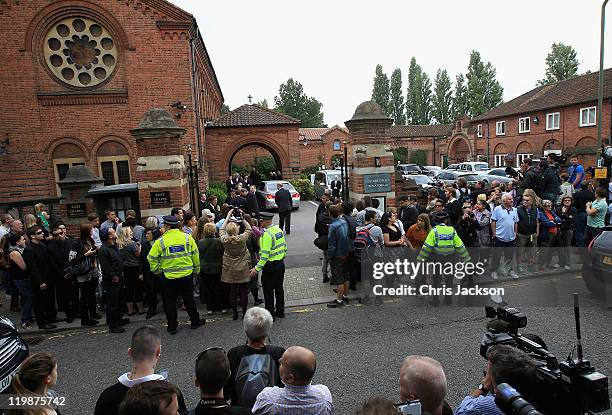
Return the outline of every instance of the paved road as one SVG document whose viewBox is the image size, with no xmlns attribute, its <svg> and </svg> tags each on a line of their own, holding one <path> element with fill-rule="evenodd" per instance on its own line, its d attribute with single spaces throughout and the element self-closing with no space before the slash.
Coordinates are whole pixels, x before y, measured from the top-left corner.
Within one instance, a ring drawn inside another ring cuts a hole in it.
<svg viewBox="0 0 612 415">
<path fill-rule="evenodd" d="M 408 354 L 426 354 L 438 359 L 445 368 L 449 385 L 448 399 L 453 406 L 457 405 L 468 391 L 478 385 L 485 362 L 479 355 L 479 346 L 486 322 L 482 308 L 470 307 L 417 307 L 396 299 L 388 299 L 382 306 L 362 306 L 357 303 L 336 311 L 321 305 L 290 309 L 287 318 L 274 323 L 272 343 L 286 346 L 300 344 L 313 349 L 317 353 L 318 367 L 315 382 L 327 384 L 331 389 L 338 414 L 352 414 L 366 397 L 380 395 L 399 400 L 398 373 L 402 359 Z M 555 286 L 561 305 L 554 307 L 531 305 L 522 309 L 528 314 L 528 332 L 539 333 L 553 352 L 563 360 L 575 344 L 570 292 L 581 293 L 583 342 L 585 353 L 595 367 L 608 375 L 612 374 L 610 347 L 612 340 L 612 312 L 587 294 L 581 279 L 576 275 L 570 278 L 549 277 L 508 282 L 513 288 L 513 297 L 518 299 L 537 298 Z M 130 367 L 126 353 L 133 324 L 123 335 L 109 335 L 103 330 L 66 332 L 39 338 L 40 343 L 31 347 L 35 351 L 49 351 L 55 354 L 60 362 L 58 392 L 66 395 L 69 406 L 62 413 L 79 415 L 91 413 L 99 393 Z M 195 356 L 204 348 L 217 345 L 228 349 L 245 341 L 241 324 L 224 317 L 209 322 L 204 328 L 193 331 L 183 324 L 175 337 L 167 336 L 162 320 L 155 322 L 163 337 L 162 358 L 158 369 L 169 369 L 170 380 L 181 388 L 190 406 L 197 401 L 197 392 L 193 385 L 193 368 Z"/>
<path fill-rule="evenodd" d="M 315 266 L 320 264 L 321 251 L 314 246 L 313 241 L 317 235 L 314 232 L 314 224 L 317 205 L 309 201 L 302 201 L 299 210 L 293 211 L 291 221 L 291 233 L 287 237 L 288 252 L 286 260 L 286 264 L 287 268 Z M 273 222 L 278 223 L 277 215 Z"/>
</svg>

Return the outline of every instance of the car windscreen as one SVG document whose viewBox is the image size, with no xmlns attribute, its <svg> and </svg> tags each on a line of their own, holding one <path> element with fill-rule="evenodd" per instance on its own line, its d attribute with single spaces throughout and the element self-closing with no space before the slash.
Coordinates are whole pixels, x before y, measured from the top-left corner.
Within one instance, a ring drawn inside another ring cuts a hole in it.
<svg viewBox="0 0 612 415">
<path fill-rule="evenodd" d="M 431 180 L 426 176 L 420 176 L 416 175 L 411 177 L 416 183 L 420 185 L 425 184 L 430 184 L 431 182 Z"/>
<path fill-rule="evenodd" d="M 488 165 L 483 163 L 484 164 L 476 164 L 474 165 L 474 169 L 477 171 L 485 171 L 489 169 L 489 167 Z"/>
<path fill-rule="evenodd" d="M 471 174 L 467 174 L 469 175 L 462 175 L 461 177 L 468 181 L 477 181 L 479 180 L 477 175 Z"/>
</svg>

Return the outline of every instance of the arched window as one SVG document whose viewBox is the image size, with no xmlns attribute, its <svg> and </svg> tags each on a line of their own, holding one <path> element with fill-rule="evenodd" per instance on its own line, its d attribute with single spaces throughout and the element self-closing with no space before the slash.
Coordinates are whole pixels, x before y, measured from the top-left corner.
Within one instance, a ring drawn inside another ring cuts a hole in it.
<svg viewBox="0 0 612 415">
<path fill-rule="evenodd" d="M 106 186 L 129 183 L 131 182 L 130 177 L 129 156 L 126 148 L 120 143 L 116 141 L 108 141 L 101 145 L 97 152 L 97 160 L 99 175 L 105 179 L 104 184 Z"/>
<path fill-rule="evenodd" d="M 61 191 L 57 183 L 64 178 L 70 167 L 86 164 L 81 148 L 72 143 L 63 143 L 55 148 L 52 155 L 52 159 L 57 196 L 61 196 Z"/>
</svg>

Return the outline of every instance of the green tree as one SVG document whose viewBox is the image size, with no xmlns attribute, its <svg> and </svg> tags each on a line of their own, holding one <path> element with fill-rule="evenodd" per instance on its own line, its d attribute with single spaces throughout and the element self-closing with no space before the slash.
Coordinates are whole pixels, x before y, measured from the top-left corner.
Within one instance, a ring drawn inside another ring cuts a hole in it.
<svg viewBox="0 0 612 415">
<path fill-rule="evenodd" d="M 501 103 L 503 98 L 503 89 L 496 79 L 496 70 L 490 62 L 484 63 L 482 60 L 479 52 L 472 50 L 470 57 L 470 62 L 468 67 L 467 80 L 467 102 L 468 114 L 473 117 L 480 115 Z"/>
<path fill-rule="evenodd" d="M 313 97 L 309 97 L 304 93 L 302 84 L 290 78 L 287 82 L 280 85 L 279 90 L 279 95 L 274 98 L 275 104 L 275 110 L 287 115 L 301 120 L 301 127 L 307 128 L 310 127 L 328 127 L 324 122 L 324 115 L 321 111 L 322 104 Z"/>
<path fill-rule="evenodd" d="M 456 80 L 454 94 L 452 102 L 452 117 L 454 121 L 466 115 L 468 111 L 467 106 L 467 88 L 465 84 L 465 79 L 462 73 L 456 76 Z"/>
<path fill-rule="evenodd" d="M 230 109 L 228 105 L 224 104 L 222 104 L 221 110 L 221 114 L 225 114 L 230 112 Z"/>
<path fill-rule="evenodd" d="M 428 76 L 423 72 L 421 67 L 416 63 L 416 59 L 413 57 L 410 64 L 408 78 L 408 90 L 406 104 L 407 123 L 420 125 L 429 124 L 431 117 L 431 82 Z"/>
<path fill-rule="evenodd" d="M 540 85 L 545 85 L 574 77 L 578 75 L 578 70 L 579 62 L 577 59 L 577 53 L 572 46 L 561 43 L 553 43 L 550 51 L 545 59 L 546 65 L 546 78 L 539 80 L 537 84 Z"/>
<path fill-rule="evenodd" d="M 256 103 L 260 106 L 267 109 L 268 107 L 269 109 L 269 105 L 267 99 L 263 99 L 262 101 Z"/>
<path fill-rule="evenodd" d="M 427 163 L 427 153 L 425 150 L 419 149 L 411 152 L 410 157 L 410 163 L 416 164 L 419 165 L 426 165 Z"/>
<path fill-rule="evenodd" d="M 391 118 L 393 118 L 395 125 L 405 125 L 406 121 L 404 99 L 402 87 L 402 78 L 401 69 L 396 68 L 391 75 L 390 86 L 390 100 L 389 105 Z"/>
<path fill-rule="evenodd" d="M 451 116 L 452 106 L 452 89 L 451 81 L 446 70 L 440 70 L 439 68 L 436 74 L 434 92 L 432 109 L 433 115 L 437 123 L 442 124 L 447 124 L 451 122 L 452 114 Z"/>
<path fill-rule="evenodd" d="M 376 66 L 372 94 L 372 100 L 378 104 L 382 110 L 386 115 L 390 115 L 389 110 L 389 79 L 383 71 L 383 67 L 380 64 Z"/>
</svg>

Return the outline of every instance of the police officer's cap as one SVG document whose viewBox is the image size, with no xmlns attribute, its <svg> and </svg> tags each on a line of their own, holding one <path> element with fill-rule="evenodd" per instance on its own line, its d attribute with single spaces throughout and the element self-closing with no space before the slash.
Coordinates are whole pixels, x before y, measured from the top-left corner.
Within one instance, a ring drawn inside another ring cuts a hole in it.
<svg viewBox="0 0 612 415">
<path fill-rule="evenodd" d="M 269 212 L 261 212 L 259 215 L 259 219 L 263 221 L 264 220 L 271 220 L 274 218 L 274 214 Z"/>
<path fill-rule="evenodd" d="M 434 217 L 436 223 L 440 223 L 449 218 L 450 217 L 447 211 L 440 211 L 435 215 L 435 219 Z"/>
<path fill-rule="evenodd" d="M 177 225 L 179 222 L 179 218 L 175 216 L 171 215 L 167 215 L 162 217 L 163 221 L 164 224 L 171 225 Z"/>
</svg>

